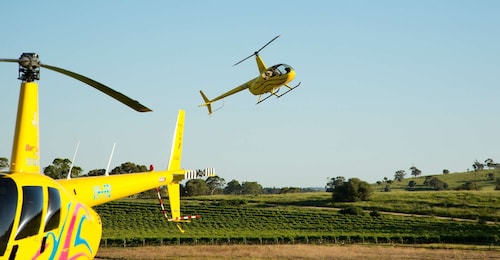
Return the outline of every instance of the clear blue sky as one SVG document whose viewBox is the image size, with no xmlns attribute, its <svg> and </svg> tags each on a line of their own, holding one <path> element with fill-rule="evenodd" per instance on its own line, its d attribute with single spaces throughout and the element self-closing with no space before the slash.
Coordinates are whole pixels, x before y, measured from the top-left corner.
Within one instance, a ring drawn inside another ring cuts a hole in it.
<svg viewBox="0 0 500 260">
<path fill-rule="evenodd" d="M 148 114 L 138 113 L 78 81 L 42 68 L 40 86 L 41 163 L 44 168 L 56 157 L 71 158 L 79 139 L 80 147 L 75 163 L 87 170 L 105 167 L 114 142 L 116 146 L 112 167 L 127 161 L 161 168 L 166 167 L 178 108 L 187 110 L 183 168 L 214 167 L 225 180 L 256 181 L 266 187 L 297 186 L 301 187 L 324 186 L 327 178 L 336 176 L 355 177 L 371 182 L 394 176 L 395 171 L 416 166 L 426 175 L 441 173 L 443 169 L 465 171 L 476 160 L 483 161 L 489 157 L 500 162 L 500 121 L 496 118 L 500 109 L 500 1 L 494 1 L 214 1 L 91 1 L 82 2 L 54 1 L 2 1 L 0 58 L 18 58 L 22 52 L 38 52 L 43 63 L 65 68 L 95 79 L 139 101 L 155 111 Z M 257 97 L 245 91 L 213 105 L 224 106 L 209 118 L 205 108 L 196 107 L 203 102 L 198 92 L 201 88 L 211 98 L 258 75 L 253 58 L 233 68 L 234 63 L 251 54 L 276 35 L 282 36 L 260 53 L 267 65 L 286 63 L 292 65 L 298 74 L 294 83 L 303 82 L 300 87 L 279 100 L 272 98 L 256 106 Z M 10 157 L 18 95 L 17 65 L 3 62 L 0 66 L 0 87 L 2 99 L 0 138 L 0 156 Z"/>
</svg>

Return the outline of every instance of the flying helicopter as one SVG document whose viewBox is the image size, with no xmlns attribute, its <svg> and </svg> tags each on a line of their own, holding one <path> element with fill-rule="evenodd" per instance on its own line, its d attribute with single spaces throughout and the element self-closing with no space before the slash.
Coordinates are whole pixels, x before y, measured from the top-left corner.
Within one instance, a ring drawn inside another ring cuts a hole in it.
<svg viewBox="0 0 500 260">
<path fill-rule="evenodd" d="M 180 191 L 179 182 L 186 178 L 194 178 L 214 175 L 212 169 L 186 170 L 181 168 L 181 161 L 185 112 L 179 109 L 169 163 L 166 170 L 144 172 L 140 173 L 85 177 L 54 180 L 40 172 L 38 85 L 36 81 L 40 79 L 40 67 L 58 72 L 88 84 L 139 112 L 147 112 L 152 110 L 129 97 L 94 80 L 70 71 L 41 63 L 36 53 L 23 53 L 19 59 L 0 59 L 0 62 L 11 62 L 19 64 L 20 93 L 10 166 L 8 172 L 0 172 L 0 259 L 91 259 L 95 257 L 99 246 L 102 232 L 102 224 L 99 216 L 91 207 L 151 189 L 166 185 L 169 195 L 171 216 L 166 220 L 174 222 L 182 232 L 181 222 L 188 222 L 198 216 L 180 216 Z"/>
<path fill-rule="evenodd" d="M 206 106 L 210 115 L 212 112 L 211 104 L 214 102 L 247 89 L 254 95 L 259 95 L 257 105 L 272 96 L 281 97 L 294 89 L 300 85 L 300 81 L 296 86 L 292 87 L 288 85 L 295 77 L 296 74 L 293 68 L 289 65 L 283 63 L 274 65 L 268 68 L 258 53 L 281 35 L 278 35 L 271 40 L 258 50 L 249 56 L 238 62 L 233 65 L 233 67 L 254 56 L 255 56 L 256 61 L 259 72 L 260 75 L 240 85 L 235 88 L 224 93 L 212 99 L 207 98 L 203 91 L 199 90 L 204 102 L 204 103 L 199 106 Z M 280 95 L 278 92 L 284 85 L 288 90 Z M 268 94 L 266 97 L 262 98 L 264 94 Z"/>
</svg>

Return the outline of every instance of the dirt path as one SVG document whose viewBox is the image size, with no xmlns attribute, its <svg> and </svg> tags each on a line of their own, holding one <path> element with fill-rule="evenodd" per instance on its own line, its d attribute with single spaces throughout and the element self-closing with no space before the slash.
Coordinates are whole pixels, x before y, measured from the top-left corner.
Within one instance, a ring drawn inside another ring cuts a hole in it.
<svg viewBox="0 0 500 260">
<path fill-rule="evenodd" d="M 487 248 L 480 248 L 474 247 L 449 249 L 442 245 L 437 249 L 417 247 L 409 247 L 370 245 L 255 245 L 218 245 L 186 246 L 171 246 L 120 248 L 100 248 L 96 259 L 381 259 L 483 259 L 500 259 L 500 248 L 494 248 L 490 250 Z"/>
</svg>

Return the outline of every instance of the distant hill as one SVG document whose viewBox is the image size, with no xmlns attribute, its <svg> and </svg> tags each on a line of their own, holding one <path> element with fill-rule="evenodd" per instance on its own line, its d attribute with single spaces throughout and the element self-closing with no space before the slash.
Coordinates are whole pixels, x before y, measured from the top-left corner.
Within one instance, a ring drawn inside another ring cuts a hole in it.
<svg viewBox="0 0 500 260">
<path fill-rule="evenodd" d="M 496 185 L 496 179 L 500 177 L 500 169 L 490 169 L 492 170 L 485 169 L 487 170 L 475 171 L 463 172 L 444 174 L 439 174 L 420 176 L 416 178 L 412 177 L 407 177 L 400 181 L 392 180 L 390 187 L 391 190 L 410 190 L 408 185 L 410 181 L 415 181 L 417 185 L 412 190 L 429 190 L 430 186 L 424 185 L 426 178 L 436 177 L 440 180 L 448 184 L 448 190 L 452 190 L 457 188 L 468 182 L 473 182 L 478 187 L 482 190 L 494 190 Z M 380 184 L 373 184 L 373 187 L 378 191 L 382 190 L 383 191 L 386 185 L 385 181 Z M 493 179 L 488 178 L 490 174 L 493 174 Z"/>
</svg>

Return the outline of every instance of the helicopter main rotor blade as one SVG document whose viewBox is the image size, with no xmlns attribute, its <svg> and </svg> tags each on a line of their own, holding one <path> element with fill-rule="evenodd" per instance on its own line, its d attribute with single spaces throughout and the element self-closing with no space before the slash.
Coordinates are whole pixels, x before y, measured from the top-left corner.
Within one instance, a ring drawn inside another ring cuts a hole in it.
<svg viewBox="0 0 500 260">
<path fill-rule="evenodd" d="M 133 109 L 139 112 L 148 112 L 153 111 L 145 106 L 141 104 L 136 100 L 134 100 L 121 93 L 114 90 L 108 87 L 103 84 L 84 76 L 64 69 L 57 67 L 44 64 L 40 64 L 40 66 L 60 73 L 68 76 L 78 80 L 87 84 L 93 87 L 110 96 Z"/>
<path fill-rule="evenodd" d="M 281 36 L 279 35 L 275 37 L 267 43 L 257 51 L 256 50 L 257 54 L 259 52 L 266 47 L 272 42 L 278 38 L 279 37 Z"/>
<path fill-rule="evenodd" d="M 0 59 L 0 62 L 17 62 L 17 63 L 21 61 L 20 59 Z"/>
<path fill-rule="evenodd" d="M 235 66 L 252 57 L 253 56 L 258 55 L 259 52 L 266 47 L 272 42 L 277 39 L 277 38 L 281 36 L 279 35 L 275 37 L 271 40 L 258 50 L 254 52 L 254 53 L 240 61 L 233 65 L 234 66 Z"/>
</svg>

